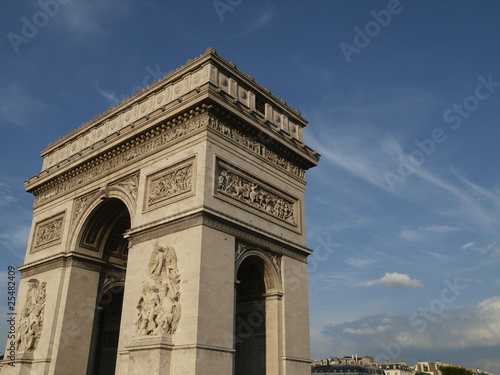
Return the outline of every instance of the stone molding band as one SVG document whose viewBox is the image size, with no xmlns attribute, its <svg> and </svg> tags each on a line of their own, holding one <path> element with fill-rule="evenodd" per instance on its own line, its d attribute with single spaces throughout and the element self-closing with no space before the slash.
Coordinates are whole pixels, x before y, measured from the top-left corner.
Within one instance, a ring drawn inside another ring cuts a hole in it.
<svg viewBox="0 0 500 375">
<path fill-rule="evenodd" d="M 199 212 L 187 216 L 164 223 L 160 223 L 154 227 L 144 228 L 132 228 L 129 232 L 131 248 L 134 244 L 143 242 L 155 237 L 155 232 L 160 232 L 164 235 L 177 232 L 182 230 L 201 225 L 205 225 L 212 228 L 226 233 L 252 246 L 268 250 L 280 255 L 284 255 L 307 264 L 307 257 L 310 253 L 310 250 L 299 247 L 288 246 L 285 244 L 281 244 L 274 240 L 264 235 L 256 235 L 250 230 L 228 221 L 213 214 L 205 212 Z"/>
<path fill-rule="evenodd" d="M 115 171 L 152 154 L 162 148 L 167 147 L 194 132 L 208 128 L 215 130 L 218 134 L 230 139 L 250 151 L 274 164 L 283 170 L 303 180 L 305 179 L 305 170 L 281 156 L 261 142 L 255 140 L 238 130 L 226 124 L 207 112 L 213 106 L 205 103 L 184 114 L 156 126 L 151 129 L 91 160 L 39 186 L 29 190 L 35 195 L 34 207 L 38 207 L 93 181 L 97 180 Z"/>
</svg>

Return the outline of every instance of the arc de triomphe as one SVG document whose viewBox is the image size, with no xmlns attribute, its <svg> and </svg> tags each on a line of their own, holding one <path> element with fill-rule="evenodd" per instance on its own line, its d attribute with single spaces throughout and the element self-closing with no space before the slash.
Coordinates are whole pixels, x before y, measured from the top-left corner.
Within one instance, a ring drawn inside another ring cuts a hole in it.
<svg viewBox="0 0 500 375">
<path fill-rule="evenodd" d="M 15 367 L 6 358 L 0 374 L 40 375 L 131 374 L 228 374 L 310 375 L 310 363 L 307 258 L 311 251 L 306 247 L 304 213 L 305 171 L 318 163 L 319 155 L 303 143 L 302 132 L 307 122 L 293 109 L 211 49 L 48 146 L 42 153 L 43 171 L 25 182 L 26 189 L 35 196 L 32 228 L 22 273 L 16 308 Z"/>
</svg>

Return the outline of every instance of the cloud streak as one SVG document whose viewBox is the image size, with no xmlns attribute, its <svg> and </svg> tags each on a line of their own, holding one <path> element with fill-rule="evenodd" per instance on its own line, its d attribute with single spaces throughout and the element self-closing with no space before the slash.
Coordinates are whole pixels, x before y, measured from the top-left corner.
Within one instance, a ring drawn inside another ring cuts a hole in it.
<svg viewBox="0 0 500 375">
<path fill-rule="evenodd" d="M 393 361 L 413 357 L 417 358 L 418 353 L 427 352 L 444 355 L 459 351 L 464 353 L 464 363 L 474 363 L 482 369 L 481 362 L 495 360 L 484 353 L 500 351 L 500 296 L 495 296 L 484 300 L 470 307 L 464 307 L 449 309 L 426 320 L 425 328 L 412 314 L 398 315 L 391 316 L 386 314 L 366 316 L 357 320 L 331 325 L 325 325 L 321 331 L 324 338 L 328 338 L 339 347 L 355 347 L 358 352 L 377 354 L 379 359 L 385 357 Z M 395 343 L 401 342 L 402 335 L 406 336 L 404 344 L 399 346 L 399 351 L 395 351 Z M 446 358 L 438 357 L 446 361 Z M 483 348 L 492 348 L 487 350 Z"/>
<path fill-rule="evenodd" d="M 364 283 L 362 285 L 369 287 L 378 285 L 382 285 L 389 288 L 399 289 L 408 288 L 417 288 L 422 286 L 421 282 L 415 279 L 411 279 L 407 274 L 402 274 L 396 272 L 392 273 L 386 273 L 382 278 Z"/>
</svg>

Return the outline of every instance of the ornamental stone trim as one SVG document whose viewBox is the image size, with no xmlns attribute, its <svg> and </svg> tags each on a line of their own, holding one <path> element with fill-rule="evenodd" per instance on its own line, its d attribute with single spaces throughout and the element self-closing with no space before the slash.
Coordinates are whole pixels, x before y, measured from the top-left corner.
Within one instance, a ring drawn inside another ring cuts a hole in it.
<svg viewBox="0 0 500 375">
<path fill-rule="evenodd" d="M 44 187 L 34 190 L 35 197 L 35 208 L 62 195 L 70 191 L 110 173 L 125 164 L 130 163 L 144 156 L 151 154 L 160 148 L 164 147 L 197 130 L 207 126 L 208 122 L 208 115 L 202 113 L 202 115 L 183 121 L 173 121 L 160 125 L 146 133 L 139 136 L 97 158 L 86 163 L 81 167 L 74 170 L 48 183 L 48 187 L 44 189 Z M 204 108 L 197 109 L 204 112 Z"/>
<path fill-rule="evenodd" d="M 273 131 L 282 133 L 291 139 L 302 142 L 302 129 L 308 122 L 301 117 L 300 112 L 288 106 L 285 101 L 274 96 L 271 91 L 255 82 L 253 78 L 238 70 L 235 65 L 220 57 L 213 48 L 209 48 L 205 53 L 189 62 L 143 89 L 79 127 L 50 145 L 42 154 L 44 160 L 42 171 L 47 170 L 63 161 L 80 154 L 86 150 L 101 148 L 108 137 L 118 133 L 129 125 L 142 125 L 141 120 L 150 118 L 157 111 L 164 110 L 173 104 L 199 92 L 201 87 L 211 86 L 216 88 L 232 102 L 242 107 L 249 112 L 258 114 L 272 125 Z"/>
<path fill-rule="evenodd" d="M 220 120 L 216 117 L 211 116 L 210 119 L 209 126 L 223 136 L 232 140 L 248 150 L 266 159 L 272 163 L 303 180 L 305 179 L 305 170 L 299 167 L 285 158 L 279 155 L 261 142 L 254 140 L 240 131 Z"/>
<path fill-rule="evenodd" d="M 138 317 L 136 321 L 136 334 L 143 336 L 155 336 L 165 334 L 174 334 L 180 321 L 181 314 L 180 295 L 180 276 L 177 267 L 177 257 L 174 248 L 170 246 L 159 246 L 157 242 L 151 254 L 146 275 L 143 282 L 143 288 L 137 305 L 138 313 Z"/>
<path fill-rule="evenodd" d="M 265 213 L 294 226 L 297 226 L 296 218 L 297 216 L 297 199 L 288 197 L 277 189 L 248 176 L 237 168 L 217 158 L 216 166 L 217 164 L 215 180 L 217 181 L 216 196 L 225 196 Z"/>
<path fill-rule="evenodd" d="M 196 157 L 194 156 L 186 160 L 182 161 L 150 175 L 146 177 L 147 192 L 145 196 L 144 207 L 145 210 L 162 206 L 170 202 L 174 199 L 182 199 L 195 193 L 194 186 L 195 166 Z"/>
<path fill-rule="evenodd" d="M 50 218 L 44 220 L 36 224 L 34 232 L 33 244 L 32 248 L 32 252 L 35 252 L 47 247 L 61 243 L 62 239 L 62 232 L 64 221 L 65 211 Z"/>
<path fill-rule="evenodd" d="M 18 335 L 16 341 L 16 347 L 17 351 L 33 351 L 36 349 L 42 333 L 44 318 L 44 314 L 46 299 L 46 282 L 41 282 L 37 279 L 31 279 L 27 281 L 28 285 L 28 289 L 23 310 L 21 310 L 18 327 Z"/>
<path fill-rule="evenodd" d="M 35 197 L 34 207 L 38 207 L 81 186 L 108 174 L 124 165 L 151 154 L 160 149 L 197 130 L 208 127 L 215 130 L 220 134 L 236 142 L 251 151 L 257 154 L 286 171 L 300 178 L 305 180 L 305 170 L 297 166 L 271 150 L 265 145 L 252 139 L 241 132 L 217 119 L 214 115 L 206 113 L 207 104 L 196 108 L 195 113 L 191 113 L 188 118 L 179 115 L 180 120 L 173 120 L 157 126 L 144 134 L 140 135 L 94 159 L 33 190 Z"/>
</svg>

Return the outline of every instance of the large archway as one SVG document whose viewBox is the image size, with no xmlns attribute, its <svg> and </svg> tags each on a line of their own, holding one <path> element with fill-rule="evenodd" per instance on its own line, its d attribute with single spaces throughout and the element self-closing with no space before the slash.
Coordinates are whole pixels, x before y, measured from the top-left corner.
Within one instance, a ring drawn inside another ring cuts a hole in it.
<svg viewBox="0 0 500 375">
<path fill-rule="evenodd" d="M 118 346 L 123 299 L 124 284 L 128 251 L 128 242 L 124 235 L 131 226 L 131 220 L 129 212 L 125 204 L 118 199 L 110 198 L 98 205 L 89 216 L 85 223 L 79 242 L 80 247 L 93 250 L 99 253 L 103 262 L 99 277 L 95 312 L 87 371 L 87 375 L 103 375 L 114 374 L 115 370 Z"/>
<path fill-rule="evenodd" d="M 262 375 L 266 374 L 266 303 L 265 266 L 262 258 L 255 256 L 251 256 L 243 260 L 239 267 L 237 274 L 236 305 L 235 328 L 235 375 Z"/>
</svg>

